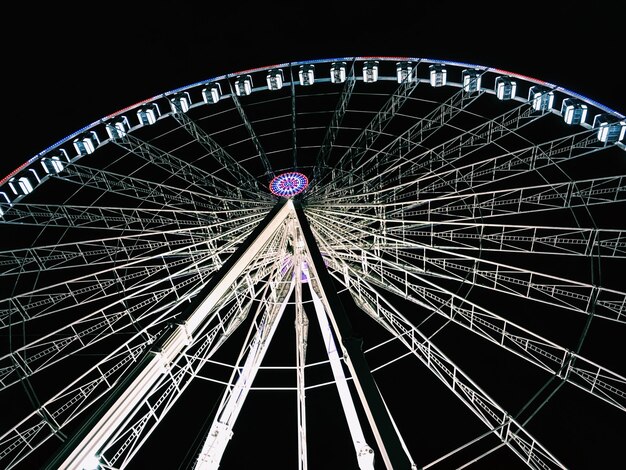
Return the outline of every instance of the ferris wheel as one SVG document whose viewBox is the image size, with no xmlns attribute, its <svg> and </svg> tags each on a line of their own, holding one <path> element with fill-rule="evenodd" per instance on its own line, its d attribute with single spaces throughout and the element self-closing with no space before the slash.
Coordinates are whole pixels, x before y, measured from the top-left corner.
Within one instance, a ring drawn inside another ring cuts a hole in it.
<svg viewBox="0 0 626 470">
<path fill-rule="evenodd" d="M 0 182 L 0 275 L 2 279 L 0 382 L 3 411 L 0 445 L 1 468 L 121 469 L 126 468 L 236 468 L 270 465 L 276 468 L 444 469 L 505 462 L 507 468 L 579 468 L 621 455 L 626 421 L 626 371 L 623 343 L 626 338 L 626 122 L 623 115 L 584 96 L 540 80 L 485 66 L 411 57 L 348 57 L 278 64 L 216 77 L 155 96 L 94 122 L 33 157 Z"/>
</svg>

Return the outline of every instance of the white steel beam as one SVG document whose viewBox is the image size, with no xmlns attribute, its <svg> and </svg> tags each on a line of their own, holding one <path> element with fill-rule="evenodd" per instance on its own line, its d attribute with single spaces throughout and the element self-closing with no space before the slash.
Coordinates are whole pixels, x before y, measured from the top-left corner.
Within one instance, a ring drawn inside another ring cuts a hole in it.
<svg viewBox="0 0 626 470">
<path fill-rule="evenodd" d="M 303 273 L 302 272 L 303 259 L 301 250 L 298 250 L 294 258 L 294 270 L 296 282 L 295 289 L 295 306 L 296 310 L 295 317 L 296 349 L 296 370 L 297 392 L 298 434 L 298 470 L 307 470 L 308 466 L 306 423 L 305 377 L 306 352 L 308 337 L 308 327 L 309 321 L 303 307 L 302 294 Z"/>
<path fill-rule="evenodd" d="M 340 399 L 350 432 L 357 457 L 358 466 L 362 470 L 374 470 L 374 451 L 367 443 L 358 416 L 354 402 L 351 395 L 341 361 L 341 359 L 344 355 L 337 346 L 334 340 L 333 335 L 322 300 L 317 295 L 312 285 L 316 280 L 309 278 L 309 286 L 317 318 L 319 324 Z"/>
<path fill-rule="evenodd" d="M 64 459 L 58 468 L 83 470 L 87 464 L 98 458 L 98 452 L 150 389 L 176 357 L 183 352 L 192 340 L 193 336 L 201 327 L 213 308 L 248 265 L 262 249 L 293 210 L 292 201 L 288 201 L 277 212 L 245 250 L 227 270 L 207 295 L 195 308 L 184 323 L 177 326 L 166 338 L 160 351 L 152 351 L 150 355 L 145 357 L 138 372 L 124 384 L 125 388 L 97 421 L 90 428 Z"/>
<path fill-rule="evenodd" d="M 299 205 L 296 209 L 305 249 L 308 255 L 306 261 L 312 278 L 317 280 L 318 295 L 333 327 L 339 344 L 341 344 L 345 363 L 351 375 L 355 388 L 377 444 L 385 467 L 389 469 L 398 468 L 406 468 L 410 466 L 410 456 L 408 456 L 378 389 L 369 369 L 362 355 L 360 339 L 353 337 L 351 325 L 330 277 L 326 270 L 325 264 L 307 218 Z"/>
<path fill-rule="evenodd" d="M 267 308 L 256 327 L 256 331 L 246 348 L 248 352 L 243 366 L 234 368 L 229 386 L 224 395 L 196 463 L 195 470 L 210 470 L 218 468 L 228 443 L 233 435 L 233 428 L 259 369 L 294 288 L 295 278 L 292 281 L 287 289 L 278 289 L 279 292 L 275 299 L 266 299 L 260 306 Z"/>
</svg>

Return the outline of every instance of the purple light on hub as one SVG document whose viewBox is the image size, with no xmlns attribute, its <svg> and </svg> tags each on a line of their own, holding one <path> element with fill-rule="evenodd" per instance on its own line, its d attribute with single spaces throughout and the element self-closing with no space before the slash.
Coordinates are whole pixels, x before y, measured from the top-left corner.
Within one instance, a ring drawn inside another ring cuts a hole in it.
<svg viewBox="0 0 626 470">
<path fill-rule="evenodd" d="M 286 172 L 274 177 L 269 184 L 269 189 L 274 195 L 284 197 L 291 197 L 304 191 L 308 185 L 308 179 L 304 174 L 297 172 Z"/>
</svg>

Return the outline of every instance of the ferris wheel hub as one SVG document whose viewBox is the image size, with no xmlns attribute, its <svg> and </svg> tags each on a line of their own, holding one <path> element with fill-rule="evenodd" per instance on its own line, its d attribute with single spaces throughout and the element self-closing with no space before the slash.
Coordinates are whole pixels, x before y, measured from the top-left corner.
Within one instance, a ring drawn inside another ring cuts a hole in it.
<svg viewBox="0 0 626 470">
<path fill-rule="evenodd" d="M 308 179 L 304 174 L 297 172 L 286 172 L 274 177 L 269 184 L 269 188 L 273 195 L 289 198 L 303 192 L 308 186 Z"/>
</svg>

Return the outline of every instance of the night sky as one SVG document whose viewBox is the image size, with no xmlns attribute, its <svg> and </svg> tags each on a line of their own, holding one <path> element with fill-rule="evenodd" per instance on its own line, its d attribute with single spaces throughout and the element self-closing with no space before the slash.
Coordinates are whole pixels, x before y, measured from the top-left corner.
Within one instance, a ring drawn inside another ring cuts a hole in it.
<svg viewBox="0 0 626 470">
<path fill-rule="evenodd" d="M 38 7 L 35 14 L 20 4 L 14 15 L 5 19 L 16 24 L 16 32 L 3 27 L 3 80 L 5 84 L 4 102 L 7 115 L 4 126 L 5 146 L 0 163 L 0 172 L 4 175 L 29 158 L 78 129 L 127 106 L 169 90 L 223 74 L 284 62 L 351 56 L 406 56 L 448 60 L 493 67 L 537 78 L 587 96 L 623 114 L 626 91 L 623 74 L 618 67 L 624 52 L 623 25 L 613 3 L 600 8 L 590 5 L 575 9 L 570 2 L 541 4 L 466 3 L 461 6 L 405 1 L 382 6 L 373 2 L 286 3 L 267 9 L 267 2 L 211 2 L 210 8 L 157 2 L 142 10 L 134 5 L 117 8 L 101 5 L 93 10 L 58 7 L 58 3 Z"/>
<path fill-rule="evenodd" d="M 4 145 L 0 158 L 0 173 L 4 176 L 24 162 L 75 131 L 125 107 L 164 92 L 224 74 L 285 62 L 351 56 L 405 56 L 454 61 L 492 67 L 544 80 L 593 99 L 621 113 L 626 113 L 626 82 L 623 72 L 625 48 L 623 17 L 617 10 L 617 3 L 584 3 L 581 8 L 549 3 L 463 2 L 453 6 L 449 2 L 393 2 L 282 2 L 268 9 L 268 2 L 221 2 L 200 8 L 193 2 L 152 2 L 144 8 L 111 2 L 69 8 L 53 3 L 37 6 L 26 4 L 16 6 L 15 14 L 5 16 L 3 31 Z M 567 426 L 571 416 L 558 415 L 553 418 Z M 625 428 L 605 429 L 605 433 L 624 433 Z M 598 458 L 604 465 L 595 468 L 604 470 L 608 461 Z M 624 353 L 624 348 L 616 347 L 616 354 Z M 604 408 L 598 413 L 615 413 Z M 346 468 L 330 465 L 318 468 Z"/>
</svg>

